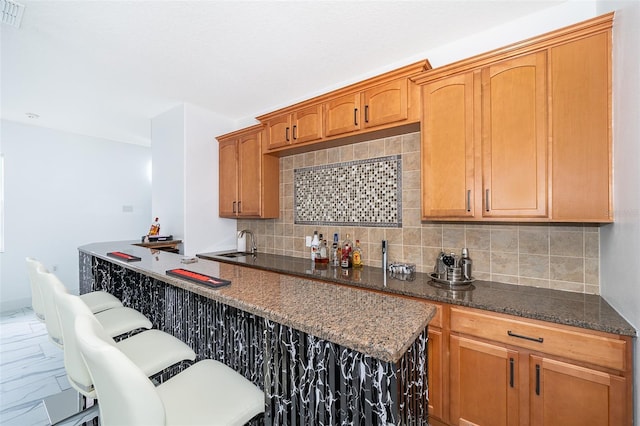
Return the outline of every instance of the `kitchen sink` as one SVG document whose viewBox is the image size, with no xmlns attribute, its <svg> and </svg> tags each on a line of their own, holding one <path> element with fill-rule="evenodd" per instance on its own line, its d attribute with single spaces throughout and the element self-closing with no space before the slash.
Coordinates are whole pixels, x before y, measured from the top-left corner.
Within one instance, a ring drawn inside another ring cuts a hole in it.
<svg viewBox="0 0 640 426">
<path fill-rule="evenodd" d="M 217 256 L 231 258 L 241 257 L 250 256 L 253 254 L 249 252 L 239 252 L 235 251 L 237 252 L 233 252 L 217 254 Z"/>
</svg>

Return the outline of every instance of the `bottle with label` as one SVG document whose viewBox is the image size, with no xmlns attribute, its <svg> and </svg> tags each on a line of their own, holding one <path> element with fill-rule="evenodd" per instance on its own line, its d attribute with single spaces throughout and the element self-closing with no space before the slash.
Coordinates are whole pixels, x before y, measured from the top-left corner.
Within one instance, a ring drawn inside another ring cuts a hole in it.
<svg viewBox="0 0 640 426">
<path fill-rule="evenodd" d="M 363 265 L 362 256 L 362 250 L 360 246 L 360 241 L 356 240 L 355 248 L 353 249 L 352 258 L 352 264 L 354 268 L 361 268 L 365 265 Z"/>
<path fill-rule="evenodd" d="M 338 237 L 338 233 L 334 233 L 332 246 L 331 247 L 331 254 L 330 258 L 331 266 L 337 267 L 340 266 L 341 256 L 341 251 L 339 245 Z"/>
<path fill-rule="evenodd" d="M 319 246 L 319 239 L 317 231 L 314 231 L 313 240 L 312 238 L 311 247 L 311 261 L 315 261 L 317 257 Z"/>
<path fill-rule="evenodd" d="M 328 249 L 326 239 L 324 239 L 322 234 L 321 233 L 319 238 L 320 242 L 318 252 L 316 258 L 316 262 L 322 263 L 325 264 L 329 262 L 328 251 Z"/>
<path fill-rule="evenodd" d="M 352 257 L 353 245 L 350 239 L 350 235 L 346 233 L 346 237 L 342 245 L 341 260 L 340 266 L 343 268 L 352 268 Z"/>
<path fill-rule="evenodd" d="M 159 219 L 160 218 L 156 217 L 150 228 L 148 235 L 151 236 L 158 236 L 160 233 L 160 226 Z"/>
</svg>

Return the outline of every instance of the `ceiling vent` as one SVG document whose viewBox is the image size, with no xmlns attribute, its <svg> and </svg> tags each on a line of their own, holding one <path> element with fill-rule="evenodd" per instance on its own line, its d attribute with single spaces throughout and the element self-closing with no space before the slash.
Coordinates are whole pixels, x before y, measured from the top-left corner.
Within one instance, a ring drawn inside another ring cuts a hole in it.
<svg viewBox="0 0 640 426">
<path fill-rule="evenodd" d="M 22 18 L 25 6 L 21 4 L 11 0 L 0 0 L 0 8 L 2 12 L 2 23 L 10 25 L 19 29 Z"/>
</svg>

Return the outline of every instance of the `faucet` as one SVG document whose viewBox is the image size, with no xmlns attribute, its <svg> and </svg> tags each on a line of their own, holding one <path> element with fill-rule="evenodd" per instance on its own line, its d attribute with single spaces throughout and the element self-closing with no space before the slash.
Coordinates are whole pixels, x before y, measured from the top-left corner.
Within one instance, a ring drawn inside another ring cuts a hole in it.
<svg viewBox="0 0 640 426">
<path fill-rule="evenodd" d="M 252 231 L 246 229 L 241 231 L 240 232 L 239 236 L 242 237 L 246 234 L 250 235 L 251 239 L 251 254 L 255 255 L 257 251 L 257 245 L 256 247 L 255 237 Z"/>
</svg>

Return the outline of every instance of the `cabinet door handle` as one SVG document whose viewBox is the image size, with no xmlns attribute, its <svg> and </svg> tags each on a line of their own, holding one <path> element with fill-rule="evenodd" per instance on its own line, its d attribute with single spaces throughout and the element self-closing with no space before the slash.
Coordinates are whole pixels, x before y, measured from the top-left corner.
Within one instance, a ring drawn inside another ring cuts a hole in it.
<svg viewBox="0 0 640 426">
<path fill-rule="evenodd" d="M 515 363 L 514 358 L 511 357 L 509 360 L 510 364 L 510 376 L 509 383 L 511 388 L 514 388 L 514 365 Z"/>
<path fill-rule="evenodd" d="M 490 195 L 489 192 L 491 190 L 487 189 L 485 191 L 485 208 L 488 213 L 490 211 L 489 196 Z"/>
<path fill-rule="evenodd" d="M 297 140 L 297 125 L 294 125 L 293 128 L 293 132 L 292 130 L 293 136 L 293 140 Z"/>
<path fill-rule="evenodd" d="M 510 330 L 508 330 L 507 334 L 512 337 L 528 340 L 540 343 L 543 343 L 544 339 L 542 337 L 538 337 L 536 338 L 522 335 L 514 333 Z"/>
<path fill-rule="evenodd" d="M 233 202 L 232 212 L 235 214 L 236 212 L 236 201 Z"/>
<path fill-rule="evenodd" d="M 358 110 L 357 108 L 354 108 L 354 125 L 357 126 L 358 126 L 358 122 L 357 118 Z"/>
<path fill-rule="evenodd" d="M 241 201 L 238 201 L 238 213 L 241 213 Z"/>
<path fill-rule="evenodd" d="M 286 127 L 285 132 L 285 138 L 288 143 L 290 141 L 289 134 L 289 127 Z"/>
<path fill-rule="evenodd" d="M 471 211 L 470 198 L 471 194 L 471 190 L 467 190 L 466 199 L 466 211 L 469 212 Z"/>
<path fill-rule="evenodd" d="M 536 378 L 535 389 L 536 395 L 540 396 L 540 365 L 538 364 L 537 363 L 535 368 L 536 370 Z"/>
<path fill-rule="evenodd" d="M 365 123 L 368 123 L 369 121 L 368 113 L 369 109 L 369 106 L 367 105 L 365 105 L 364 116 L 365 114 Z"/>
</svg>

